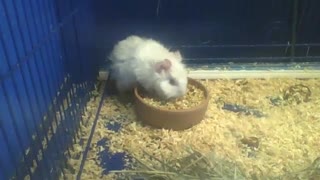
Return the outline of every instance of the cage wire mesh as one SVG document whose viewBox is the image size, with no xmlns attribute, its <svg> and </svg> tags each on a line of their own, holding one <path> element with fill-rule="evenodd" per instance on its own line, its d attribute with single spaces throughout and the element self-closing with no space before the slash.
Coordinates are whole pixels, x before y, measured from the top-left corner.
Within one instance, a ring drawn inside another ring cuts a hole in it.
<svg viewBox="0 0 320 180">
<path fill-rule="evenodd" d="M 60 176 L 65 165 L 65 160 L 69 157 L 68 149 L 72 148 L 71 144 L 75 142 L 80 121 L 84 121 L 82 115 L 89 97 L 88 93 L 93 87 L 94 73 L 96 69 L 95 62 L 88 61 L 91 52 L 88 48 L 90 41 L 87 31 L 92 25 L 91 15 L 87 1 L 44 1 L 32 0 L 28 1 L 20 0 L 10 1 L 0 0 L 0 79 L 1 83 L 0 98 L 0 150 L 0 179 L 8 179 L 12 177 L 16 179 L 23 179 L 27 176 L 31 179 L 56 179 Z"/>
<path fill-rule="evenodd" d="M 0 145 L 0 179 L 22 179 L 27 176 L 31 179 L 56 179 L 63 174 L 72 144 L 76 143 L 81 121 L 86 121 L 82 116 L 94 84 L 94 80 L 98 70 L 98 65 L 103 63 L 105 56 L 115 42 L 130 34 L 150 36 L 161 39 L 174 48 L 179 48 L 185 56 L 188 64 L 199 64 L 237 62 L 319 62 L 320 38 L 317 32 L 319 28 L 319 1 L 270 1 L 266 2 L 238 1 L 227 1 L 217 6 L 217 1 L 209 1 L 197 2 L 196 6 L 194 1 L 172 1 L 166 0 L 144 1 L 116 1 L 58 0 L 54 1 L 44 0 L 0 0 Z M 227 19 L 216 19 L 222 15 Z"/>
</svg>

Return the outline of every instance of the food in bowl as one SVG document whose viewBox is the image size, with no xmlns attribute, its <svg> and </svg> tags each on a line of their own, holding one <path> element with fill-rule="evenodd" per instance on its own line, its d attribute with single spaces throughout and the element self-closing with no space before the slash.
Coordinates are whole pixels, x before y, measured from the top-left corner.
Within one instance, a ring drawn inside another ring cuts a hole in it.
<svg viewBox="0 0 320 180">
<path fill-rule="evenodd" d="M 182 97 L 174 99 L 168 100 L 162 100 L 156 97 L 154 97 L 147 93 L 143 91 L 139 91 L 142 98 L 146 103 L 155 107 L 167 110 L 180 110 L 189 109 L 197 106 L 201 103 L 202 103 L 205 98 L 205 94 L 204 94 L 203 90 L 192 84 L 188 84 L 187 87 L 187 93 Z"/>
<path fill-rule="evenodd" d="M 170 102 L 168 101 L 161 101 L 157 98 L 151 100 L 150 96 L 143 92 L 141 87 L 137 86 L 134 88 L 135 104 L 134 104 L 137 120 L 142 122 L 155 128 L 161 128 L 175 130 L 182 130 L 190 128 L 199 123 L 200 123 L 206 113 L 210 97 L 209 96 L 208 91 L 204 85 L 200 82 L 191 78 L 188 78 L 188 93 L 183 97 L 174 100 Z M 180 106 L 184 101 L 182 100 L 191 100 L 186 105 Z M 155 102 L 155 104 L 151 103 Z"/>
</svg>

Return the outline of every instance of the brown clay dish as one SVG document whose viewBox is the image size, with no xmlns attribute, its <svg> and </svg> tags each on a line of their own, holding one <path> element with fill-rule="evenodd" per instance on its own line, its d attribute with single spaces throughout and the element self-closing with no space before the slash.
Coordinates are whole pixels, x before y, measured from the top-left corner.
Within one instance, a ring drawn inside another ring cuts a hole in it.
<svg viewBox="0 0 320 180">
<path fill-rule="evenodd" d="M 139 94 L 139 88 L 135 87 L 134 91 L 135 101 L 135 110 L 138 120 L 142 122 L 155 128 L 159 128 L 177 130 L 182 130 L 190 128 L 199 123 L 200 123 L 206 113 L 209 101 L 209 95 L 207 90 L 205 86 L 204 86 L 199 82 L 193 79 L 188 78 L 188 83 L 192 84 L 203 91 L 205 97 L 202 103 L 195 107 L 189 109 L 179 110 L 166 110 L 155 107 L 146 103 Z"/>
</svg>

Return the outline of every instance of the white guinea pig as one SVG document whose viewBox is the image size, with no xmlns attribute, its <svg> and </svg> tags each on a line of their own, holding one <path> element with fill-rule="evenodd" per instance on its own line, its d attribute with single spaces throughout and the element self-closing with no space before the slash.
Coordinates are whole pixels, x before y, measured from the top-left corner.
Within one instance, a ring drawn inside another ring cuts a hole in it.
<svg viewBox="0 0 320 180">
<path fill-rule="evenodd" d="M 159 42 L 155 40 L 139 37 L 134 35 L 128 37 L 125 39 L 118 42 L 114 47 L 109 57 L 112 63 L 111 67 L 118 91 L 123 92 L 132 89 L 137 82 L 146 90 L 150 93 L 154 93 L 162 99 L 168 99 L 177 98 L 185 95 L 187 88 L 187 73 L 185 66 L 182 62 L 182 57 L 179 51 L 171 52 Z"/>
</svg>

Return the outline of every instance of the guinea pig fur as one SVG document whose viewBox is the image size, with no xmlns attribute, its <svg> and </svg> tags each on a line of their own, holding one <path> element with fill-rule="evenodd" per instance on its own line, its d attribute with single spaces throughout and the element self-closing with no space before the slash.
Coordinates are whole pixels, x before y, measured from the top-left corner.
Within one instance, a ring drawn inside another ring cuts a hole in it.
<svg viewBox="0 0 320 180">
<path fill-rule="evenodd" d="M 187 90 L 187 72 L 182 61 L 183 59 L 179 51 L 171 51 L 159 42 L 155 40 L 132 35 L 118 42 L 114 47 L 109 57 L 112 63 L 111 67 L 118 91 L 123 92 L 132 89 L 138 82 L 144 89 L 150 93 L 153 93 L 163 99 L 169 99 L 184 96 Z"/>
</svg>

